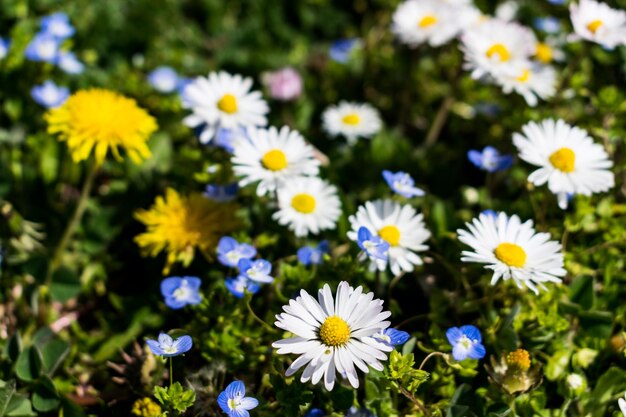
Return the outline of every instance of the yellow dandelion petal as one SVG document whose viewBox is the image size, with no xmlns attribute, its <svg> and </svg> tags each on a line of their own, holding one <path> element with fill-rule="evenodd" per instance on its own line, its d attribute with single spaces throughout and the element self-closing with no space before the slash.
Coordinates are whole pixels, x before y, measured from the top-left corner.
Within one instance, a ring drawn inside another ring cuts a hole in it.
<svg viewBox="0 0 626 417">
<path fill-rule="evenodd" d="M 61 106 L 49 110 L 44 117 L 48 124 L 48 132 L 52 134 L 58 134 L 60 140 L 66 141 L 74 161 L 78 162 L 87 159 L 94 151 L 96 163 L 101 165 L 110 149 L 116 159 L 121 160 L 120 149 L 125 150 L 134 162 L 138 163 L 151 156 L 146 143 L 149 138 L 157 129 L 157 121 L 143 109 L 138 106 L 135 100 L 123 96 L 111 91 L 95 88 L 76 92 Z"/>
<path fill-rule="evenodd" d="M 194 193 L 188 196 L 182 196 L 172 189 L 166 189 L 164 198 L 158 195 L 153 206 L 148 210 L 138 210 L 135 214 L 135 218 L 146 225 L 147 231 L 135 237 L 135 241 L 139 245 L 146 255 L 154 257 L 163 251 L 167 251 L 167 259 L 163 273 L 167 275 L 171 266 L 177 262 L 187 265 L 192 262 L 196 248 L 205 256 L 209 258 L 214 251 L 219 239 L 223 236 L 229 234 L 239 226 L 239 222 L 235 214 L 236 206 L 231 204 L 215 202 L 198 193 Z"/>
</svg>

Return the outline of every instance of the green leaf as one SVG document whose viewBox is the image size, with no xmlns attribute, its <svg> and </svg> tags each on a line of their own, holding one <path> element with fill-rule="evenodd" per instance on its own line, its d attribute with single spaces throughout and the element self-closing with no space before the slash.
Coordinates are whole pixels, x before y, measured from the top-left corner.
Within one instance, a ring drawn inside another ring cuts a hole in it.
<svg viewBox="0 0 626 417">
<path fill-rule="evenodd" d="M 0 417 L 4 416 L 12 397 L 15 393 L 16 385 L 15 380 L 11 380 L 7 382 L 2 381 L 3 386 L 0 389 Z"/>
<path fill-rule="evenodd" d="M 63 398 L 62 401 L 61 409 L 59 413 L 59 417 L 85 417 L 85 414 L 82 408 L 67 398 Z"/>
<path fill-rule="evenodd" d="M 34 345 L 21 352 L 16 363 L 16 373 L 19 378 L 24 381 L 29 382 L 33 381 L 41 375 L 42 369 L 42 359 L 40 351 Z"/>
<path fill-rule="evenodd" d="M 50 289 L 50 293 L 53 300 L 63 302 L 75 297 L 80 293 L 81 287 L 80 277 L 72 270 L 66 267 L 60 267 L 54 272 Z"/>
<path fill-rule="evenodd" d="M 558 351 L 553 355 L 549 358 L 545 370 L 545 374 L 547 379 L 552 381 L 560 378 L 564 373 L 567 369 L 569 362 L 571 354 L 571 350 L 562 350 Z"/>
<path fill-rule="evenodd" d="M 58 408 L 61 402 L 53 382 L 48 376 L 42 376 L 36 386 L 32 398 L 33 407 L 38 411 L 45 412 L 49 412 Z"/>
<path fill-rule="evenodd" d="M 60 339 L 52 340 L 45 344 L 41 350 L 43 363 L 44 366 L 48 375 L 52 375 L 68 354 L 70 350 L 70 345 L 66 342 Z"/>
<path fill-rule="evenodd" d="M 281 415 L 300 415 L 300 406 L 305 406 L 313 400 L 313 393 L 303 384 L 298 380 L 294 380 L 288 385 L 281 376 L 273 375 L 270 378 L 271 384 L 274 389 L 282 411 Z"/>
<path fill-rule="evenodd" d="M 11 399 L 8 406 L 6 410 L 5 416 L 10 417 L 36 417 L 36 413 L 32 409 L 31 403 L 29 399 L 24 395 L 14 395 Z"/>
<path fill-rule="evenodd" d="M 10 361 L 15 362 L 19 355 L 22 350 L 22 343 L 21 338 L 19 332 L 17 332 L 11 336 L 7 342 L 5 349 L 5 356 L 9 358 Z"/>
<path fill-rule="evenodd" d="M 594 307 L 595 297 L 593 288 L 594 282 L 593 278 L 589 276 L 580 276 L 574 279 L 570 287 L 570 298 L 572 302 L 581 306 L 585 310 L 589 310 Z"/>
</svg>

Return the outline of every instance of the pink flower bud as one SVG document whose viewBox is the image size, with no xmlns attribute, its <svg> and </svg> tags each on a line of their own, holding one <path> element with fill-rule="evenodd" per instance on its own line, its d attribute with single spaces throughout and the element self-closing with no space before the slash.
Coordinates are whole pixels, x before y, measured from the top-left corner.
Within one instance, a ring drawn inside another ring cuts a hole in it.
<svg viewBox="0 0 626 417">
<path fill-rule="evenodd" d="M 264 74 L 263 82 L 269 90 L 269 95 L 274 99 L 282 101 L 289 101 L 297 99 L 301 95 L 303 86 L 302 78 L 297 71 L 290 67 L 285 68 Z"/>
</svg>

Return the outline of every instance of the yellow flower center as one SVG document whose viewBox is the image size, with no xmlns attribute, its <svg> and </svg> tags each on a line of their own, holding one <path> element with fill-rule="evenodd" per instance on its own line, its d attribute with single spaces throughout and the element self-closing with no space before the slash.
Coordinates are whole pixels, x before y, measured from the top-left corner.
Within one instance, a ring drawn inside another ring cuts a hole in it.
<svg viewBox="0 0 626 417">
<path fill-rule="evenodd" d="M 535 55 L 538 60 L 546 64 L 551 62 L 553 58 L 553 50 L 548 44 L 539 42 L 536 46 L 536 48 Z"/>
<path fill-rule="evenodd" d="M 344 344 L 350 339 L 350 329 L 347 323 L 341 318 L 335 315 L 327 318 L 321 326 L 319 330 L 319 336 L 324 345 L 336 347 Z"/>
<path fill-rule="evenodd" d="M 568 173 L 574 171 L 575 167 L 575 154 L 570 148 L 564 147 L 551 154 L 549 158 L 550 163 L 557 169 L 563 172 Z"/>
<path fill-rule="evenodd" d="M 530 367 L 531 362 L 529 352 L 523 349 L 518 349 L 509 353 L 506 358 L 506 361 L 509 367 L 522 371 L 527 371 Z"/>
<path fill-rule="evenodd" d="M 592 21 L 586 25 L 587 29 L 593 34 L 595 34 L 597 31 L 603 24 L 602 20 L 597 19 Z"/>
<path fill-rule="evenodd" d="M 523 267 L 525 264 L 527 256 L 523 248 L 518 245 L 510 243 L 502 243 L 495 249 L 494 253 L 497 259 L 511 267 Z"/>
<path fill-rule="evenodd" d="M 505 45 L 500 43 L 496 43 L 489 48 L 486 53 L 487 57 L 491 58 L 495 55 L 497 55 L 501 62 L 505 62 L 509 60 L 510 58 L 510 53 L 506 46 Z"/>
<path fill-rule="evenodd" d="M 432 15 L 428 15 L 424 17 L 423 17 L 418 24 L 419 28 L 426 28 L 433 25 L 437 23 L 438 21 L 437 17 Z"/>
<path fill-rule="evenodd" d="M 312 213 L 315 209 L 316 205 L 316 201 L 314 197 L 309 194 L 302 193 L 300 194 L 296 194 L 292 199 L 291 206 L 297 211 L 304 214 L 308 214 Z"/>
<path fill-rule="evenodd" d="M 231 94 L 226 94 L 218 101 L 217 105 L 218 109 L 225 113 L 232 114 L 237 112 L 238 107 L 237 100 L 235 96 Z"/>
<path fill-rule="evenodd" d="M 131 412 L 135 415 L 142 417 L 159 417 L 162 413 L 161 407 L 155 402 L 149 398 L 145 397 L 134 402 Z"/>
<path fill-rule="evenodd" d="M 272 149 L 263 155 L 261 162 L 266 169 L 273 171 L 279 171 L 285 169 L 288 165 L 286 156 L 284 152 L 278 149 Z"/>
<path fill-rule="evenodd" d="M 527 69 L 524 69 L 521 74 L 521 75 L 517 77 L 517 81 L 521 82 L 523 83 L 528 81 L 531 75 L 531 71 Z"/>
<path fill-rule="evenodd" d="M 392 225 L 388 225 L 380 229 L 378 233 L 381 238 L 386 241 L 392 246 L 397 246 L 399 243 L 401 235 L 399 230 L 396 226 Z"/>
<path fill-rule="evenodd" d="M 350 113 L 342 118 L 342 123 L 354 126 L 359 124 L 360 122 L 360 116 L 354 113 Z"/>
</svg>

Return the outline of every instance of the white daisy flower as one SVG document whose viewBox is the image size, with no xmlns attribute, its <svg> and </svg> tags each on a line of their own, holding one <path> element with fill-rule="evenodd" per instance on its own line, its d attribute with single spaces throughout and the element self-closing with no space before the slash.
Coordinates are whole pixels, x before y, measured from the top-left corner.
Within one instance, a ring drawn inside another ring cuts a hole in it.
<svg viewBox="0 0 626 417">
<path fill-rule="evenodd" d="M 388 263 L 393 274 L 398 275 L 401 271 L 412 272 L 415 265 L 422 265 L 422 259 L 415 252 L 425 251 L 429 247 L 423 243 L 430 237 L 430 233 L 425 227 L 422 214 L 418 214 L 414 208 L 407 204 L 403 205 L 391 200 L 376 200 L 359 207 L 355 215 L 349 217 L 352 229 L 347 236 L 352 240 L 358 243 L 358 231 L 361 227 L 365 227 L 388 242 L 390 246 L 387 259 L 371 259 L 371 269 L 385 270 Z"/>
<path fill-rule="evenodd" d="M 384 320 L 392 314 L 383 310 L 383 301 L 375 298 L 373 293 L 363 293 L 362 287 L 352 288 L 344 280 L 338 286 L 335 299 L 328 284 L 319 290 L 317 301 L 303 289 L 295 300 L 290 300 L 289 305 L 283 306 L 284 313 L 276 315 L 276 326 L 296 336 L 272 343 L 279 354 L 296 354 L 300 355 L 286 371 L 286 377 L 295 374 L 300 368 L 305 367 L 301 377 L 303 383 L 310 381 L 316 385 L 323 377 L 325 388 L 329 391 L 333 389 L 336 377 L 336 371 L 355 388 L 359 388 L 359 380 L 355 366 L 365 373 L 369 372 L 368 366 L 379 371 L 384 370 L 381 362 L 387 359 L 386 353 L 394 348 L 371 337 L 389 326 L 390 322 Z"/>
<path fill-rule="evenodd" d="M 341 203 L 337 195 L 337 188 L 316 177 L 297 177 L 286 181 L 277 190 L 279 210 L 272 217 L 282 225 L 286 225 L 299 237 L 306 237 L 309 233 L 316 234 L 323 230 L 334 229 L 341 212 Z"/>
<path fill-rule="evenodd" d="M 585 130 L 569 125 L 562 120 L 547 119 L 540 123 L 531 122 L 522 127 L 522 134 L 516 132 L 513 136 L 513 143 L 518 149 L 520 158 L 529 163 L 541 167 L 529 175 L 528 181 L 539 186 L 547 183 L 549 188 L 558 198 L 559 206 L 563 209 L 567 208 L 568 195 L 575 194 L 580 194 L 588 196 L 594 193 L 607 191 L 614 186 L 614 176 L 610 169 L 613 164 L 602 146 L 594 143 L 592 139 Z"/>
<path fill-rule="evenodd" d="M 559 62 L 564 62 L 566 58 L 564 51 L 561 48 L 565 42 L 563 38 L 551 36 L 546 38 L 543 42 L 537 42 L 535 46 L 535 51 L 533 58 L 543 64 L 549 64 L 554 61 Z"/>
<path fill-rule="evenodd" d="M 575 31 L 578 36 L 584 39 L 595 42 L 607 48 L 613 48 L 620 45 L 626 45 L 626 12 L 622 10 L 612 9 L 607 4 L 598 2 L 591 0 L 580 0 L 579 4 L 572 3 L 570 6 L 570 17 Z"/>
<path fill-rule="evenodd" d="M 258 128 L 247 128 L 247 135 L 248 139 L 235 141 L 233 145 L 233 154 L 232 158 L 233 170 L 236 176 L 240 177 L 239 186 L 245 186 L 258 181 L 257 194 L 261 196 L 274 191 L 284 180 L 298 176 L 313 176 L 318 174 L 320 162 L 314 158 L 314 148 L 307 144 L 300 133 L 285 126 L 279 130 L 274 127 L 268 129 Z"/>
<path fill-rule="evenodd" d="M 531 62 L 532 61 L 521 61 L 512 65 L 509 70 L 500 72 L 494 76 L 495 82 L 500 85 L 506 94 L 513 92 L 513 91 L 523 96 L 529 106 L 536 106 L 538 102 L 538 97 L 544 100 L 553 96 L 556 91 L 556 71 L 552 67 Z"/>
<path fill-rule="evenodd" d="M 350 143 L 354 143 L 358 137 L 369 138 L 380 131 L 382 123 L 377 109 L 367 103 L 355 103 L 342 101 L 337 105 L 330 106 L 324 112 L 322 116 L 324 129 L 332 136 L 337 136 L 342 135 L 347 138 Z"/>
<path fill-rule="evenodd" d="M 514 22 L 507 22 L 494 19 L 490 19 L 465 31 L 461 36 L 462 46 L 466 63 L 465 68 L 471 70 L 472 77 L 476 79 L 489 75 L 494 75 L 510 70 L 512 63 L 529 59 L 535 52 L 536 38 L 531 30 Z"/>
<path fill-rule="evenodd" d="M 407 0 L 399 5 L 393 15 L 392 22 L 392 31 L 401 42 L 415 48 L 425 42 L 434 47 L 440 46 L 448 42 L 460 32 L 461 28 L 457 19 L 454 13 L 454 8 L 438 0 Z"/>
<path fill-rule="evenodd" d="M 563 267 L 563 256 L 560 243 L 551 240 L 549 233 L 536 233 L 531 220 L 522 223 L 519 217 L 515 215 L 509 217 L 504 213 L 499 213 L 497 217 L 483 214 L 466 224 L 469 231 L 461 229 L 457 230 L 459 240 L 472 248 L 474 251 L 463 251 L 461 261 L 466 262 L 473 262 L 487 264 L 484 268 L 494 270 L 490 285 L 495 285 L 500 278 L 507 280 L 512 278 L 520 289 L 524 285 L 537 294 L 539 288 L 546 289 L 544 282 L 560 282 L 566 271 Z"/>
<path fill-rule="evenodd" d="M 182 95 L 184 107 L 192 110 L 192 114 L 183 119 L 186 125 L 193 128 L 202 128 L 200 135 L 200 141 L 204 144 L 209 143 L 215 136 L 217 129 L 234 129 L 252 126 L 265 126 L 267 122 L 266 115 L 269 111 L 269 107 L 262 97 L 260 91 L 250 91 L 253 82 L 251 78 L 244 78 L 240 75 L 232 75 L 222 71 L 209 73 L 208 77 L 198 77 L 184 88 Z"/>
</svg>

